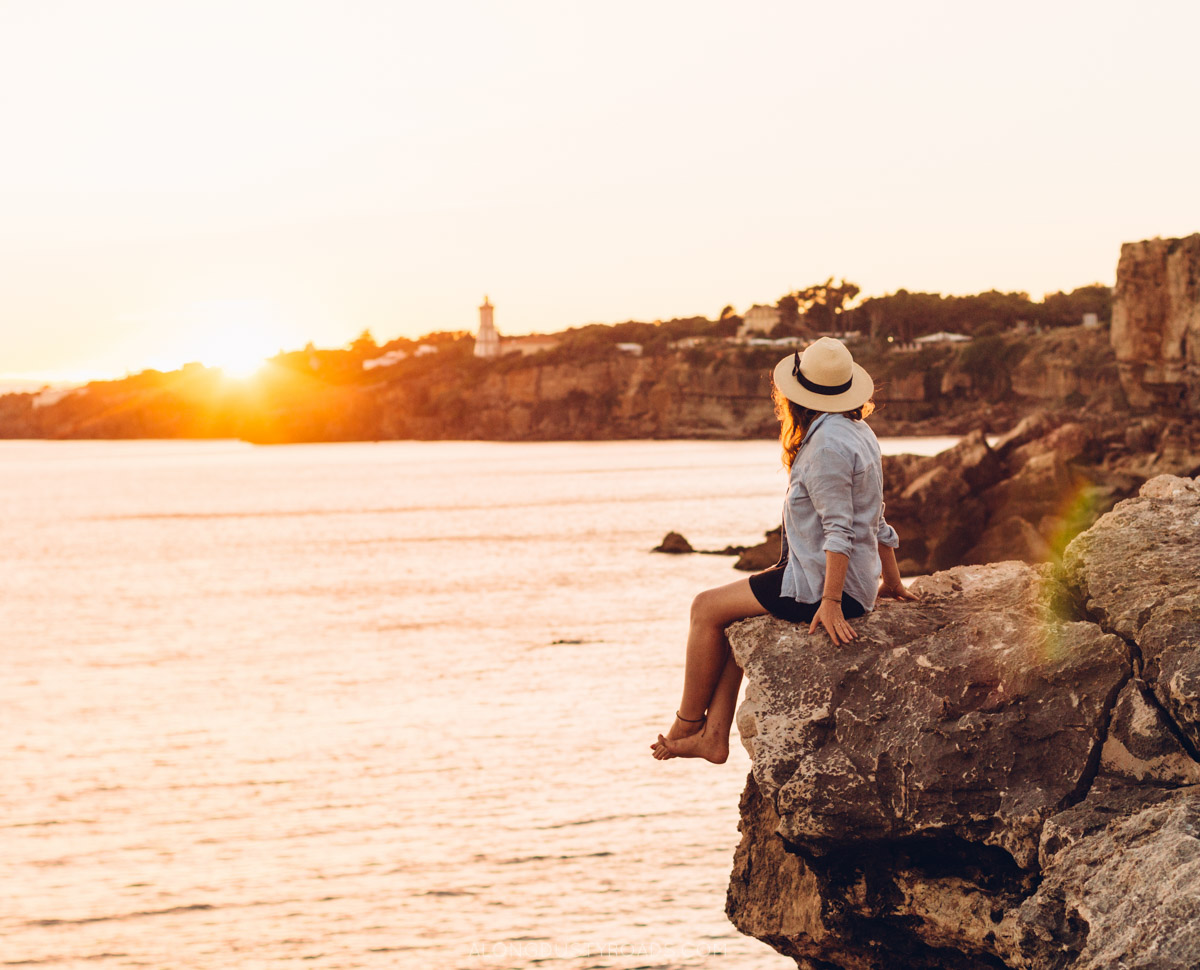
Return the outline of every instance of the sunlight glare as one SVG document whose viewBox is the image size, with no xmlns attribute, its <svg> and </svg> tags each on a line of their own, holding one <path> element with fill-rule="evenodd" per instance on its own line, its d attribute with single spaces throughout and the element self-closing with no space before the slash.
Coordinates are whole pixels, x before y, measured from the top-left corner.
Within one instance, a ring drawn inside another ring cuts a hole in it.
<svg viewBox="0 0 1200 970">
<path fill-rule="evenodd" d="M 272 305 L 262 300 L 213 300 L 192 304 L 185 316 L 188 322 L 190 353 L 207 366 L 219 368 L 226 376 L 237 379 L 252 378 L 265 364 L 267 359 L 292 338 L 285 334 Z"/>
</svg>

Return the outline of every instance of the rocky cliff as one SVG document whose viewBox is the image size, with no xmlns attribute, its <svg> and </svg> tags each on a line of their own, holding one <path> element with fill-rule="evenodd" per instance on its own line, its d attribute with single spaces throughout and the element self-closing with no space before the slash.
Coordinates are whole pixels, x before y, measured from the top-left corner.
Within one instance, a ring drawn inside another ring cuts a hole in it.
<svg viewBox="0 0 1200 970">
<path fill-rule="evenodd" d="M 781 350 L 717 342 L 635 358 L 608 346 L 491 361 L 471 357 L 471 342 L 465 338 L 387 369 L 364 371 L 354 360 L 288 355 L 250 382 L 228 380 L 218 371 L 193 364 L 173 373 L 146 372 L 117 381 L 95 382 L 67 393 L 0 395 L 0 438 L 238 437 L 257 442 L 408 439 L 561 440 L 772 437 L 779 429 L 771 408 L 769 374 Z M 900 354 L 864 343 L 854 350 L 876 377 L 878 411 L 872 422 L 879 434 L 1003 432 L 1037 407 L 1106 413 L 1124 407 L 1117 380 L 1116 361 L 1104 330 L 1075 327 L 1045 333 L 986 337 L 964 349 L 945 348 Z"/>
<path fill-rule="evenodd" d="M 1137 408 L 1200 409 L 1200 232 L 1184 238 L 1152 239 L 1123 245 L 1118 265 L 1112 318 L 1111 337 L 1119 368 L 1121 382 L 1130 404 Z"/>
<path fill-rule="evenodd" d="M 1059 560 L 1067 543 L 1122 499 L 1132 496 L 1146 480 L 1159 474 L 1200 475 L 1200 422 L 1193 418 L 1146 415 L 1121 421 L 1085 412 L 1034 411 L 997 439 L 974 430 L 951 449 L 931 457 L 906 454 L 883 456 L 886 515 L 901 537 L 901 571 L 914 576 L 957 565 L 1013 560 L 1035 563 Z M 745 550 L 736 568 L 755 571 L 777 562 L 780 548 L 778 534 L 770 534 L 764 544 Z"/>
<path fill-rule="evenodd" d="M 901 968 L 1096 970 L 1115 967 L 1182 970 L 1200 965 L 1200 668 L 1200 481 L 1161 475 L 1071 543 L 1058 570 L 1010 562 L 958 567 L 920 581 L 921 604 L 885 604 L 857 624 L 859 639 L 837 649 L 825 637 L 765 616 L 733 625 L 729 639 L 749 682 L 737 725 L 754 764 L 742 802 L 741 837 L 729 888 L 728 915 L 739 929 L 766 941 L 806 970 L 895 970 Z"/>
</svg>

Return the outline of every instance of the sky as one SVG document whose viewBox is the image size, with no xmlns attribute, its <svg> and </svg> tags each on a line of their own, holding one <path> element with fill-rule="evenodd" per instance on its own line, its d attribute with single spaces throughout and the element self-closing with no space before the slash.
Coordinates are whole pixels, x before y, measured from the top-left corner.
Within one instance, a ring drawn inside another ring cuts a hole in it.
<svg viewBox="0 0 1200 970">
<path fill-rule="evenodd" d="M 1041 294 L 1113 279 L 1122 242 L 1200 232 L 1200 74 L 1194 68 L 1200 8 L 1193 0 L 955 2 L 627 0 L 590 4 L 537 0 L 0 0 L 0 377 L 82 381 L 199 361 L 232 368 L 288 348 L 343 346 L 366 328 L 379 340 L 476 327 L 483 295 L 490 295 L 500 333 L 548 332 L 590 323 L 717 314 L 726 303 L 742 309 L 831 276 L 856 281 L 867 296 L 907 289 L 966 294 L 992 288 Z"/>
</svg>

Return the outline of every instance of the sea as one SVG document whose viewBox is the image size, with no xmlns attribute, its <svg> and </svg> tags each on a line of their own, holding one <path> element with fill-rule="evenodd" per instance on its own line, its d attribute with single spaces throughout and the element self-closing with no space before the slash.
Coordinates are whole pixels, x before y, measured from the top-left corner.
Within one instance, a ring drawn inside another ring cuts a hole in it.
<svg viewBox="0 0 1200 970">
<path fill-rule="evenodd" d="M 587 443 L 383 442 L 258 446 L 234 440 L 0 441 L 0 872 L 0 966 L 51 968 L 421 968 L 425 970 L 566 970 L 717 967 L 783 970 L 794 963 L 734 929 L 723 912 L 749 758 L 735 737 L 727 764 L 653 760 L 649 746 L 669 725 L 679 698 L 689 603 L 697 591 L 739 579 L 728 556 L 651 553 L 668 530 L 680 531 L 700 550 L 755 543 L 779 520 L 786 481 L 775 442 L 644 441 Z M 953 439 L 884 439 L 884 451 L 934 453 Z"/>
</svg>

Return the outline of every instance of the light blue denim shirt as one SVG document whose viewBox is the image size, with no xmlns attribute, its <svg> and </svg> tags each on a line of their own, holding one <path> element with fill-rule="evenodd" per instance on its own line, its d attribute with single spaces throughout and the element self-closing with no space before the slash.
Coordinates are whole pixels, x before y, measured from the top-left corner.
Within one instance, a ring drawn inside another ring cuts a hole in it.
<svg viewBox="0 0 1200 970">
<path fill-rule="evenodd" d="M 810 425 L 791 468 L 783 519 L 788 545 L 788 559 L 782 579 L 781 593 L 807 603 L 817 602 L 822 597 L 826 568 L 825 551 L 847 554 L 849 562 L 843 590 L 869 610 L 873 609 L 881 573 L 878 544 L 898 548 L 899 538 L 884 517 L 883 487 L 880 445 L 865 421 L 856 421 L 840 414 L 823 414 Z"/>
</svg>

